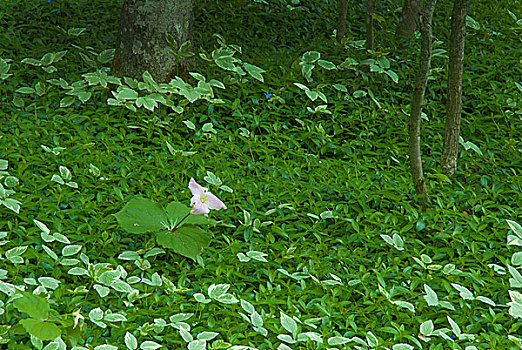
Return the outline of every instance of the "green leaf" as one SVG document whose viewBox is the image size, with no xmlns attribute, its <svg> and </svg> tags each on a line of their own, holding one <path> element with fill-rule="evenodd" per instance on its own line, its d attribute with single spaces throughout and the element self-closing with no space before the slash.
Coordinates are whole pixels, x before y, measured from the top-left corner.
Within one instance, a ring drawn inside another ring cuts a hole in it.
<svg viewBox="0 0 522 350">
<path fill-rule="evenodd" d="M 424 336 L 429 336 L 433 333 L 434 329 L 434 325 L 432 320 L 428 320 L 428 321 L 423 322 L 420 327 L 420 333 Z"/>
<path fill-rule="evenodd" d="M 439 304 L 438 297 L 436 293 L 429 285 L 425 284 L 424 287 L 426 294 L 424 297 L 424 298 L 429 306 L 435 306 Z"/>
<path fill-rule="evenodd" d="M 243 63 L 243 66 L 247 72 L 249 74 L 254 78 L 262 82 L 264 82 L 264 77 L 260 74 L 265 72 L 266 71 L 261 68 L 251 64 L 245 63 Z"/>
<path fill-rule="evenodd" d="M 138 197 L 132 199 L 123 209 L 114 215 L 117 218 L 118 222 L 123 229 L 131 233 L 143 233 L 153 231 L 157 231 L 166 227 L 162 224 L 167 224 L 167 217 L 165 212 L 160 205 L 149 199 Z"/>
<path fill-rule="evenodd" d="M 16 90 L 17 93 L 27 94 L 31 94 L 35 93 L 35 89 L 34 89 L 30 87 L 22 87 Z"/>
<path fill-rule="evenodd" d="M 67 31 L 67 35 L 78 36 L 83 33 L 86 29 L 87 28 L 72 28 Z"/>
<path fill-rule="evenodd" d="M 166 211 L 167 217 L 169 221 L 168 223 L 173 225 L 177 225 L 180 221 L 189 215 L 191 208 L 190 208 L 183 204 L 179 202 L 173 201 L 167 205 Z M 184 221 L 185 224 L 188 221 Z"/>
<path fill-rule="evenodd" d="M 466 15 L 466 26 L 476 30 L 479 30 L 480 28 L 480 24 L 474 19 L 472 17 L 468 15 L 467 17 Z"/>
<path fill-rule="evenodd" d="M 72 96 L 67 96 L 63 98 L 62 98 L 60 102 L 60 107 L 62 107 L 62 108 L 70 106 L 74 101 L 74 97 Z"/>
<path fill-rule="evenodd" d="M 109 62 L 112 61 L 113 57 L 114 57 L 115 49 L 107 49 L 98 54 L 97 59 L 100 63 L 104 64 Z"/>
<path fill-rule="evenodd" d="M 30 334 L 43 341 L 49 340 L 53 340 L 61 335 L 61 329 L 55 324 L 53 322 L 40 320 L 31 318 L 25 319 L 20 321 L 20 323 L 26 331 Z"/>
<path fill-rule="evenodd" d="M 389 70 L 385 70 L 385 73 L 391 78 L 394 83 L 398 83 L 398 79 L 399 79 L 397 74 L 393 71 Z"/>
<path fill-rule="evenodd" d="M 302 57 L 302 61 L 308 63 L 313 63 L 320 59 L 321 54 L 319 52 L 315 51 L 307 51 L 309 52 L 305 52 Z"/>
<path fill-rule="evenodd" d="M 514 266 L 522 266 L 522 252 L 516 252 L 512 255 L 511 262 Z"/>
<path fill-rule="evenodd" d="M 280 320 L 281 324 L 285 330 L 291 333 L 294 338 L 296 337 L 297 331 L 298 330 L 296 321 L 282 312 L 280 312 Z"/>
<path fill-rule="evenodd" d="M 128 332 L 127 331 L 124 338 L 125 342 L 125 343 L 128 349 L 133 350 L 137 349 L 137 341 L 136 337 L 132 334 Z"/>
<path fill-rule="evenodd" d="M 50 308 L 49 303 L 46 299 L 31 293 L 21 292 L 22 297 L 17 299 L 13 303 L 14 307 L 19 311 L 27 314 L 31 317 L 38 320 L 44 320 L 48 315 Z"/>
<path fill-rule="evenodd" d="M 62 250 L 62 255 L 65 256 L 69 256 L 77 254 L 82 248 L 84 246 L 80 245 L 67 245 L 69 246 L 65 246 Z"/>
<path fill-rule="evenodd" d="M 40 66 L 42 65 L 40 61 L 32 58 L 24 58 L 21 62 L 21 63 L 28 64 L 34 66 Z"/>
<path fill-rule="evenodd" d="M 203 249 L 209 246 L 211 237 L 209 233 L 194 225 L 185 225 L 173 232 L 167 230 L 159 232 L 156 236 L 158 244 L 166 248 L 170 248 L 175 252 L 181 255 L 195 260 L 197 256 L 201 253 Z"/>
<path fill-rule="evenodd" d="M 319 60 L 318 59 L 317 64 L 323 68 L 329 70 L 333 70 L 338 68 L 332 62 L 324 60 Z"/>
</svg>

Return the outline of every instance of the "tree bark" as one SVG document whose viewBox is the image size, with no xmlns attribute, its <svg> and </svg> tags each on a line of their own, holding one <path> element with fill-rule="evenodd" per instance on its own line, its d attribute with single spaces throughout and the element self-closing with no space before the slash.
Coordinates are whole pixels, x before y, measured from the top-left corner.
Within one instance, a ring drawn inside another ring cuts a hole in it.
<svg viewBox="0 0 522 350">
<path fill-rule="evenodd" d="M 126 76 L 141 80 L 142 74 L 147 70 L 157 82 L 169 82 L 175 75 L 187 79 L 191 64 L 191 59 L 183 58 L 177 59 L 166 40 L 166 34 L 170 33 L 176 40 L 178 44 L 177 51 L 180 45 L 188 41 L 192 51 L 193 25 L 193 0 L 124 0 L 122 6 L 115 54 L 112 64 L 112 74 L 118 76 Z"/>
<path fill-rule="evenodd" d="M 346 20 L 348 4 L 348 0 L 339 0 L 339 9 L 337 27 L 336 40 L 340 43 L 344 37 L 345 36 L 346 28 Z"/>
<path fill-rule="evenodd" d="M 398 24 L 396 28 L 395 38 L 398 43 L 407 43 L 408 39 L 410 39 L 414 33 L 416 29 L 417 23 L 419 21 L 421 12 L 422 4 L 422 0 L 404 0 L 404 2 L 400 17 Z"/>
<path fill-rule="evenodd" d="M 411 106 L 410 116 L 408 128 L 409 142 L 409 155 L 410 165 L 414 187 L 420 205 L 425 208 L 430 200 L 428 194 L 423 174 L 422 162 L 420 148 L 420 127 L 422 110 L 425 91 L 431 62 L 432 40 L 432 18 L 436 0 L 425 0 L 422 13 L 421 26 L 421 49 L 419 63 Z"/>
<path fill-rule="evenodd" d="M 443 147 L 441 161 L 441 166 L 443 173 L 449 177 L 453 177 L 456 172 L 461 120 L 462 94 L 463 61 L 464 53 L 467 5 L 467 0 L 455 0 L 451 20 L 451 32 L 449 54 L 449 63 L 446 113 L 447 111 L 445 130 Z"/>
<path fill-rule="evenodd" d="M 376 0 L 367 0 L 367 10 L 366 31 L 366 36 L 367 34 L 366 43 L 366 49 L 369 50 L 374 50 L 374 20 L 373 15 L 375 11 L 375 6 Z"/>
</svg>

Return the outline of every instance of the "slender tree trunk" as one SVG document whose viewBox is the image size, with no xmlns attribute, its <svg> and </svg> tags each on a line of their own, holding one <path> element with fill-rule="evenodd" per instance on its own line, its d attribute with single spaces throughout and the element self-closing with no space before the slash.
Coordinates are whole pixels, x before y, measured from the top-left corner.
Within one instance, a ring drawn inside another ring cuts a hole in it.
<svg viewBox="0 0 522 350">
<path fill-rule="evenodd" d="M 376 0 L 367 0 L 367 10 L 366 31 L 367 36 L 366 43 L 366 49 L 369 50 L 374 50 L 374 22 L 373 15 L 375 11 L 375 6 Z"/>
<path fill-rule="evenodd" d="M 336 41 L 340 43 L 343 38 L 344 38 L 346 30 L 346 20 L 348 4 L 348 0 L 340 0 L 339 3 L 339 9 L 337 26 Z"/>
<path fill-rule="evenodd" d="M 413 96 L 411 104 L 410 118 L 408 127 L 409 143 L 409 156 L 413 182 L 416 194 L 419 202 L 424 209 L 429 201 L 429 199 L 423 173 L 422 162 L 420 148 L 420 127 L 422 110 L 424 97 L 431 61 L 432 39 L 432 18 L 436 0 L 425 0 L 422 13 L 421 28 L 421 51 Z"/>
<path fill-rule="evenodd" d="M 422 4 L 422 0 L 404 0 L 404 2 L 399 21 L 396 29 L 395 38 L 398 43 L 407 43 L 408 39 L 410 39 L 414 33 L 416 29 L 417 23 L 419 21 L 421 12 Z"/>
<path fill-rule="evenodd" d="M 175 76 L 187 78 L 191 63 L 189 59 L 184 58 L 177 60 L 166 40 L 166 34 L 170 33 L 178 43 L 178 49 L 181 44 L 188 41 L 192 50 L 193 22 L 193 0 L 123 0 L 115 54 L 112 64 L 112 74 L 119 76 L 127 76 L 141 80 L 142 74 L 147 70 L 157 82 L 167 82 Z"/>
<path fill-rule="evenodd" d="M 462 96 L 463 61 L 464 55 L 467 0 L 455 0 L 451 20 L 451 32 L 449 54 L 448 86 L 447 91 L 447 112 L 444 139 L 441 161 L 441 166 L 443 173 L 449 177 L 453 177 L 456 171 L 457 163 L 461 118 Z"/>
</svg>

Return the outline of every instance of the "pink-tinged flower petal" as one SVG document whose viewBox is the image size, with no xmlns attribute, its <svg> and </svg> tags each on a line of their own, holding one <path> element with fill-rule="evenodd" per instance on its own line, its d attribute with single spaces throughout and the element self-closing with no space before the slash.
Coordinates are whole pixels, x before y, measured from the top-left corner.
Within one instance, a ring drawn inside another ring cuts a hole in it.
<svg viewBox="0 0 522 350">
<path fill-rule="evenodd" d="M 191 191 L 193 195 L 197 195 L 202 196 L 207 190 L 208 189 L 200 185 L 192 178 L 191 178 L 188 186 Z"/>
<path fill-rule="evenodd" d="M 222 208 L 226 209 L 225 204 L 221 200 L 211 193 L 209 192 L 207 188 L 200 186 L 192 177 L 189 183 L 189 188 L 194 196 L 191 199 L 191 204 L 192 208 L 191 212 L 192 214 L 201 215 L 208 214 L 212 208 L 212 210 L 218 210 Z"/>
<path fill-rule="evenodd" d="M 200 197 L 196 195 L 191 200 L 191 204 L 192 208 L 191 213 L 197 215 L 204 215 L 209 213 L 210 211 L 209 206 L 202 202 Z"/>
<path fill-rule="evenodd" d="M 226 209 L 228 209 L 227 208 L 223 202 L 218 198 L 216 196 L 209 192 L 207 192 L 206 195 L 206 200 L 205 204 L 207 204 L 210 209 L 217 210 L 222 209 L 220 208 Z"/>
</svg>

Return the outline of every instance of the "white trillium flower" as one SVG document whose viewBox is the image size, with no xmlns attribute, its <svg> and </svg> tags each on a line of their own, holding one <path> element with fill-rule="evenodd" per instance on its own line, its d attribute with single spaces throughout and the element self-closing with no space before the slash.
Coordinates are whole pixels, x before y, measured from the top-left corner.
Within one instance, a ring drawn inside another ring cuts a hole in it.
<svg viewBox="0 0 522 350">
<path fill-rule="evenodd" d="M 212 210 L 218 210 L 222 208 L 226 209 L 225 204 L 218 198 L 214 195 L 208 191 L 208 189 L 200 185 L 191 177 L 189 184 L 189 189 L 191 190 L 193 197 L 191 198 L 192 214 L 201 215 L 208 214 L 212 208 Z"/>
</svg>

